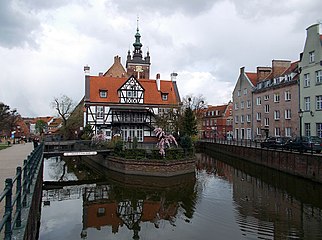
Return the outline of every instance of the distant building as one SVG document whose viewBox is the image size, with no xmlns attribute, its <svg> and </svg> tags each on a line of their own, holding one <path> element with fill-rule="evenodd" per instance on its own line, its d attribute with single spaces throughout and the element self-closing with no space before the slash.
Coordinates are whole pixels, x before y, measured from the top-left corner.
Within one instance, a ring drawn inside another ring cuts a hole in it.
<svg viewBox="0 0 322 240">
<path fill-rule="evenodd" d="M 314 24 L 306 29 L 307 31 L 307 35 L 303 52 L 300 58 L 300 63 L 299 63 L 301 72 L 300 75 L 300 108 L 303 112 L 302 125 L 302 136 L 317 136 L 322 137 L 322 37 L 320 28 L 322 24 Z"/>
<path fill-rule="evenodd" d="M 298 109 L 299 102 L 298 101 L 299 92 L 297 83 L 299 78 L 298 67 L 298 62 L 293 62 L 286 60 L 272 60 L 272 67 L 257 67 L 256 73 L 250 72 L 245 72 L 244 68 L 241 68 L 239 77 L 233 92 L 233 115 L 234 121 L 233 126 L 234 138 L 237 140 L 241 139 L 260 140 L 270 136 L 281 137 L 294 137 L 299 134 Z"/>
<path fill-rule="evenodd" d="M 241 139 L 252 139 L 252 117 L 253 97 L 252 93 L 257 83 L 258 79 L 264 78 L 265 74 L 268 75 L 264 69 L 256 74 L 257 73 L 246 72 L 244 67 L 240 68 L 240 73 L 237 82 L 233 91 L 233 127 L 234 139 L 238 140 Z"/>
<path fill-rule="evenodd" d="M 252 121 L 253 123 L 254 139 L 260 140 L 269 136 L 280 137 L 294 137 L 299 134 L 298 123 L 298 81 L 299 77 L 298 68 L 298 61 L 291 63 L 291 61 L 283 60 L 273 60 L 269 75 L 263 79 L 257 81 L 256 86 L 253 91 L 253 116 Z"/>
<path fill-rule="evenodd" d="M 233 125 L 232 106 L 233 105 L 230 101 L 228 104 L 215 106 L 211 106 L 211 105 L 207 108 L 203 110 L 202 125 L 202 138 L 219 139 L 231 139 L 233 134 L 232 129 L 233 131 L 232 123 Z"/>
<path fill-rule="evenodd" d="M 90 125 L 95 133 L 101 132 L 105 134 L 107 139 L 111 139 L 115 135 L 121 136 L 123 141 L 132 141 L 134 137 L 140 142 L 148 142 L 155 141 L 155 136 L 153 131 L 156 126 L 155 121 L 155 117 L 166 113 L 171 109 L 178 109 L 181 105 L 180 98 L 175 78 L 171 76 L 171 80 L 161 80 L 160 74 L 157 74 L 156 79 L 150 79 L 150 58 L 149 51 L 144 59 L 142 54 L 139 29 L 138 28 L 135 37 L 133 56 L 128 52 L 126 64 L 126 69 L 122 66 L 120 56 L 114 57 L 114 64 L 104 73 L 97 76 L 90 76 L 90 66 L 84 66 L 85 75 L 84 122 L 84 126 Z"/>
</svg>

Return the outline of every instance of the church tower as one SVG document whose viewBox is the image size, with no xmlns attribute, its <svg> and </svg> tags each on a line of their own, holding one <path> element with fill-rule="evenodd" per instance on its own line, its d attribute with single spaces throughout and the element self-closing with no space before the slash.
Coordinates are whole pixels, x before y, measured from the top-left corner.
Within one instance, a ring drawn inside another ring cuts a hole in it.
<svg viewBox="0 0 322 240">
<path fill-rule="evenodd" d="M 141 36 L 139 32 L 139 28 L 137 25 L 137 31 L 135 35 L 135 41 L 133 44 L 134 49 L 132 57 L 129 49 L 126 64 L 126 68 L 128 76 L 134 75 L 137 79 L 149 79 L 150 77 L 150 58 L 149 51 L 147 51 L 147 55 L 143 58 L 141 49 L 143 45 L 140 41 Z"/>
</svg>

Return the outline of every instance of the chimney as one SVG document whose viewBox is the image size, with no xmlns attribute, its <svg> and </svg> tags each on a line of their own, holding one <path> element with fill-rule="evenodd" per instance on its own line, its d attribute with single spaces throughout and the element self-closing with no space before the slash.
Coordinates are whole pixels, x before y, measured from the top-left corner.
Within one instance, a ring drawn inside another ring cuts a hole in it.
<svg viewBox="0 0 322 240">
<path fill-rule="evenodd" d="M 172 81 L 176 81 L 176 78 L 178 74 L 173 72 L 173 73 L 170 74 L 171 80 Z"/>
<path fill-rule="evenodd" d="M 157 90 L 160 91 L 160 76 L 159 72 L 156 76 L 156 78 Z"/>
<path fill-rule="evenodd" d="M 87 64 L 85 67 L 84 65 L 85 81 L 85 94 L 84 101 L 89 101 L 90 95 L 90 68 Z"/>
<path fill-rule="evenodd" d="M 120 63 L 121 59 L 120 61 L 121 57 L 118 56 L 118 55 L 114 57 L 114 63 Z"/>
<path fill-rule="evenodd" d="M 84 65 L 84 70 L 85 76 L 89 76 L 90 74 L 90 68 L 87 64 L 85 67 Z"/>
<path fill-rule="evenodd" d="M 245 70 L 245 67 L 241 67 L 240 70 L 240 74 L 244 74 Z"/>
<path fill-rule="evenodd" d="M 272 72 L 272 68 L 270 67 L 257 67 L 257 81 L 260 81 L 267 78 L 271 73 Z"/>
<path fill-rule="evenodd" d="M 98 76 L 102 77 L 103 76 L 103 72 L 99 72 Z"/>
<path fill-rule="evenodd" d="M 272 60 L 272 65 L 273 77 L 279 76 L 287 70 L 291 65 L 291 61 L 285 60 Z"/>
</svg>

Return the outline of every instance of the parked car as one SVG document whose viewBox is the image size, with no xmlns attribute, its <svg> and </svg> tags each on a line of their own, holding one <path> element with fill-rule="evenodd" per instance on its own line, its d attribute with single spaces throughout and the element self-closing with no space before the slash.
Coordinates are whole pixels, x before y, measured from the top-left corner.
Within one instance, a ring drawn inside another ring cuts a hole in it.
<svg viewBox="0 0 322 240">
<path fill-rule="evenodd" d="M 268 138 L 267 138 L 260 144 L 262 148 L 284 148 L 286 143 L 290 140 L 290 138 L 284 137 L 270 137 Z"/>
<path fill-rule="evenodd" d="M 317 153 L 320 153 L 322 149 L 322 139 L 316 136 L 312 136 L 308 137 L 306 136 L 301 137 L 298 137 L 294 139 L 289 141 L 285 146 L 285 148 L 292 150 L 296 150 L 302 152 L 313 151 Z"/>
</svg>

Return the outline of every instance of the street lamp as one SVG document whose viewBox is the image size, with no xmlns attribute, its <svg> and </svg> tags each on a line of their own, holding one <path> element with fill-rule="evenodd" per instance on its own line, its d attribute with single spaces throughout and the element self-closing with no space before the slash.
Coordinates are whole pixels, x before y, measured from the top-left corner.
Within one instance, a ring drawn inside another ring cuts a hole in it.
<svg viewBox="0 0 322 240">
<path fill-rule="evenodd" d="M 299 114 L 300 122 L 299 131 L 300 129 L 300 140 L 302 140 L 302 125 L 303 111 L 301 108 L 298 113 Z"/>
</svg>

